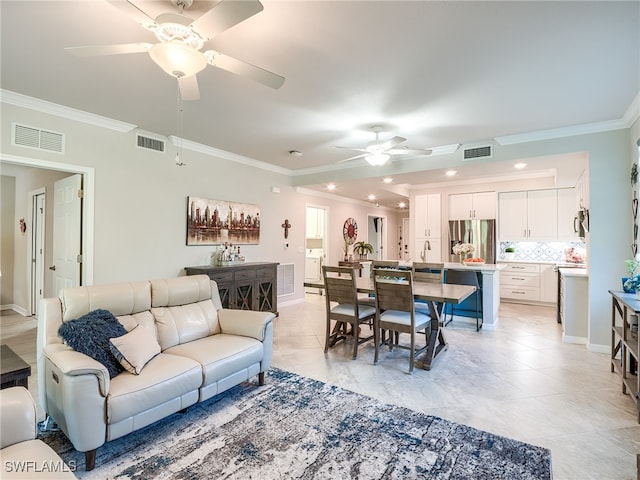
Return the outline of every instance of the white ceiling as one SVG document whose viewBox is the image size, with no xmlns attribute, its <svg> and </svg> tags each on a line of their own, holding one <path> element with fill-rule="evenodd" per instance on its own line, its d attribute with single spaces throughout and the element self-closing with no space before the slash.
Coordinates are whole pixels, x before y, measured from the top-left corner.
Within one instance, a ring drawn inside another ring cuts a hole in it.
<svg viewBox="0 0 640 480">
<path fill-rule="evenodd" d="M 640 1 L 505 2 L 365 1 L 263 1 L 265 10 L 213 38 L 206 46 L 287 77 L 283 86 L 277 91 L 210 66 L 197 75 L 202 99 L 184 103 L 182 138 L 274 165 L 295 174 L 349 166 L 370 169 L 373 179 L 368 186 L 342 187 L 341 194 L 361 198 L 365 189 L 377 186 L 376 172 L 362 160 L 338 166 L 336 162 L 356 154 L 333 146 L 363 146 L 374 137 L 368 128 L 376 123 L 385 126 L 383 136 L 403 135 L 409 148 L 426 148 L 457 143 L 467 145 L 501 136 L 624 119 L 640 91 Z M 154 36 L 106 1 L 22 1 L 1 0 L 1 88 L 137 125 L 140 129 L 168 136 L 177 134 L 177 81 L 163 72 L 145 53 L 80 59 L 65 52 L 63 47 L 156 41 Z M 442 175 L 439 169 L 393 181 L 397 185 L 425 184 Z M 164 11 L 175 11 L 168 0 L 135 3 L 152 15 Z M 304 156 L 290 156 L 289 150 L 299 150 Z"/>
</svg>

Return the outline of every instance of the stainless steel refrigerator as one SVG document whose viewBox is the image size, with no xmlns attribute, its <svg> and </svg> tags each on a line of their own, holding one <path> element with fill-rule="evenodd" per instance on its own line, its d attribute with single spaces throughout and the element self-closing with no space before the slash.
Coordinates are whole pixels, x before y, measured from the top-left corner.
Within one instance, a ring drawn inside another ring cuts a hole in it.
<svg viewBox="0 0 640 480">
<path fill-rule="evenodd" d="M 455 220 L 449 221 L 449 257 L 451 262 L 456 262 L 460 260 L 460 256 L 453 254 L 452 247 L 458 243 L 469 243 L 474 245 L 475 249 L 471 256 L 484 258 L 487 264 L 494 264 L 496 259 L 496 223 L 495 219 L 490 219 L 486 220 Z"/>
</svg>

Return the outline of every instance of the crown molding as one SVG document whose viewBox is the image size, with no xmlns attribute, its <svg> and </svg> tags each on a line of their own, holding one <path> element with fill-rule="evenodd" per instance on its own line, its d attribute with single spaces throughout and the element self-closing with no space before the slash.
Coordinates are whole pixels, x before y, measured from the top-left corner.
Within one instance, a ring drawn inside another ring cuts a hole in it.
<svg viewBox="0 0 640 480">
<path fill-rule="evenodd" d="M 496 137 L 493 139 L 503 146 L 545 140 L 597 133 L 622 129 L 630 128 L 633 124 L 640 116 L 640 91 L 634 99 L 621 119 L 600 122 L 596 122 L 572 126 L 526 133 Z"/>
<path fill-rule="evenodd" d="M 329 199 L 343 203 L 375 208 L 391 212 L 395 212 L 403 210 L 399 208 L 395 209 L 394 208 L 381 205 L 377 206 L 372 202 L 345 197 L 332 193 L 301 187 L 294 187 L 294 192 L 316 197 Z"/>
<path fill-rule="evenodd" d="M 232 161 L 234 162 L 284 175 L 291 176 L 294 171 L 274 165 L 251 158 L 199 143 L 195 142 L 172 135 L 168 137 L 172 145 L 177 147 L 179 142 L 180 148 L 189 150 L 207 155 Z"/>
<path fill-rule="evenodd" d="M 0 89 L 0 100 L 1 102 L 72 120 L 112 130 L 123 133 L 128 133 L 134 130 L 137 126 L 132 124 L 116 120 L 69 107 L 57 104 L 3 89 Z"/>
</svg>

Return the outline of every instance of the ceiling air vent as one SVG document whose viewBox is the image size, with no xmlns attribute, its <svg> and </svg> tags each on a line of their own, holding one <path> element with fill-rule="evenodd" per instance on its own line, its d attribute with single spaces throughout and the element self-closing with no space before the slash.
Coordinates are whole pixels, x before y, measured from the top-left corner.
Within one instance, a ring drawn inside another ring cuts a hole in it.
<svg viewBox="0 0 640 480">
<path fill-rule="evenodd" d="M 481 158 L 492 158 L 492 145 L 485 145 L 483 146 L 474 147 L 470 148 L 463 149 L 463 160 L 471 160 Z"/>
<path fill-rule="evenodd" d="M 160 139 L 147 136 L 136 133 L 136 145 L 140 148 L 151 150 L 163 153 L 165 152 L 165 141 Z"/>
<path fill-rule="evenodd" d="M 13 145 L 27 147 L 57 153 L 64 153 L 64 134 L 44 130 L 14 123 L 12 125 L 13 132 L 12 137 Z"/>
</svg>

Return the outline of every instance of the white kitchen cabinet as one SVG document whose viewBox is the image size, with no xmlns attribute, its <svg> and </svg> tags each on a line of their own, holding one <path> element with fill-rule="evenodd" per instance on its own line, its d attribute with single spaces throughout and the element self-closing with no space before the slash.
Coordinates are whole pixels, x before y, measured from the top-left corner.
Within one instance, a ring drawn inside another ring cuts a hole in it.
<svg viewBox="0 0 640 480">
<path fill-rule="evenodd" d="M 505 268 L 500 271 L 500 297 L 505 299 L 519 301 L 524 303 L 531 302 L 538 302 L 540 299 L 540 268 L 539 264 L 522 263 L 506 263 Z"/>
<path fill-rule="evenodd" d="M 457 194 L 449 196 L 449 220 L 487 219 L 492 219 L 496 218 L 496 192 L 477 192 L 479 193 Z"/>
<path fill-rule="evenodd" d="M 580 198 L 575 188 L 563 188 L 557 190 L 558 232 L 557 241 L 579 241 L 578 233 L 574 227 L 574 219 L 578 211 Z"/>
<path fill-rule="evenodd" d="M 441 238 L 441 198 L 440 194 L 427 194 L 425 195 L 418 195 L 415 197 L 414 238 Z"/>
<path fill-rule="evenodd" d="M 500 241 L 556 241 L 558 236 L 557 215 L 557 192 L 555 188 L 546 190 L 538 190 L 500 193 L 499 198 L 499 233 Z"/>
<path fill-rule="evenodd" d="M 442 249 L 441 238 L 417 238 L 415 242 L 413 261 L 416 262 L 441 262 Z"/>
<path fill-rule="evenodd" d="M 306 207 L 306 238 L 323 238 L 325 229 L 324 222 L 324 211 L 321 209 L 313 207 Z"/>
</svg>

